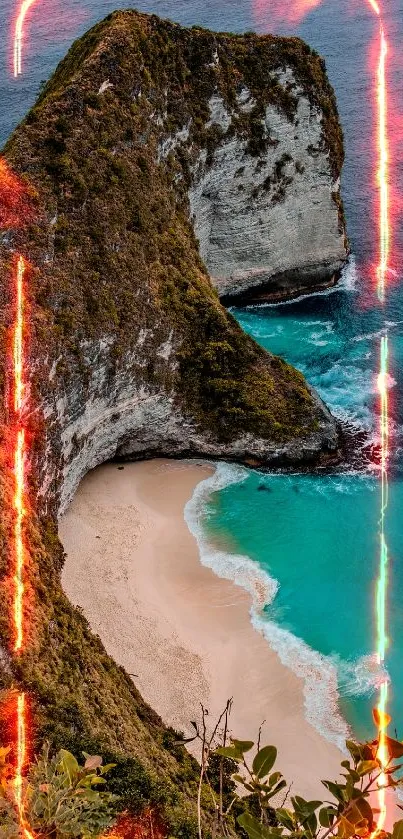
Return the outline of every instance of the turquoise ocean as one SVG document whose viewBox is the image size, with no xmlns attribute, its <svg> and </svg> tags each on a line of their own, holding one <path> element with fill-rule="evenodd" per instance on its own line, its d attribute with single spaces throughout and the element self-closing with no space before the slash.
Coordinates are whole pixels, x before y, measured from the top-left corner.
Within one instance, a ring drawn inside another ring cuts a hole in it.
<svg viewBox="0 0 403 839">
<path fill-rule="evenodd" d="M 360 308 L 360 281 L 353 264 L 349 267 L 338 290 L 287 305 L 233 310 L 244 329 L 265 347 L 288 359 L 307 376 L 337 417 L 357 432 L 358 455 L 353 464 L 330 474 L 306 475 L 290 474 L 270 475 L 230 465 L 220 465 L 216 476 L 199 486 L 187 509 L 187 519 L 200 544 L 202 559 L 217 572 L 254 591 L 254 568 L 257 580 L 266 579 L 267 603 L 255 602 L 251 619 L 286 665 L 304 679 L 306 716 L 330 740 L 341 746 L 351 730 L 360 738 L 373 735 L 371 708 L 376 704 L 376 689 L 382 676 L 374 654 L 376 629 L 374 617 L 375 581 L 378 573 L 380 490 L 376 453 L 379 443 L 376 380 L 375 373 L 380 336 L 387 330 L 393 353 L 389 383 L 392 406 L 397 384 L 394 371 L 403 369 L 403 337 L 400 324 Z M 390 552 L 389 591 L 389 646 L 386 666 L 391 679 L 391 710 L 396 731 L 403 733 L 403 670 L 401 662 L 403 639 L 403 558 L 402 533 L 403 488 L 400 458 L 401 428 L 394 418 L 392 422 L 392 445 L 397 448 L 391 464 L 387 533 Z M 360 451 L 361 432 L 365 429 L 365 442 Z"/>
<path fill-rule="evenodd" d="M 267 475 L 220 463 L 215 476 L 199 485 L 186 510 L 186 519 L 199 540 L 202 561 L 250 590 L 255 597 L 251 618 L 286 664 L 303 678 L 307 718 L 328 738 L 340 745 L 351 727 L 358 736 L 372 735 L 371 710 L 381 674 L 375 662 L 374 589 L 378 568 L 380 492 L 377 454 L 379 421 L 376 382 L 381 336 L 388 332 L 390 349 L 391 461 L 387 531 L 390 553 L 388 672 L 391 678 L 391 706 L 395 728 L 403 738 L 403 603 L 403 514 L 403 293 L 401 286 L 403 167 L 403 63 L 400 55 L 403 38 L 403 0 L 383 1 L 385 26 L 390 45 L 388 61 L 392 208 L 392 260 L 387 303 L 381 308 L 376 300 L 374 276 L 377 249 L 375 73 L 377 26 L 366 0 L 323 0 L 304 17 L 297 15 L 303 4 L 297 0 L 137 0 L 137 9 L 166 16 L 185 25 L 202 25 L 217 30 L 270 32 L 300 35 L 324 56 L 337 97 L 345 135 L 346 155 L 342 187 L 353 257 L 337 289 L 282 305 L 232 310 L 242 327 L 267 349 L 280 355 L 300 369 L 341 421 L 346 422 L 358 441 L 355 461 L 328 475 Z M 115 8 L 129 5 L 125 0 L 38 0 L 28 19 L 23 78 L 14 81 L 11 74 L 11 32 L 15 0 L 4 0 L 2 10 L 8 33 L 0 45 L 0 145 L 7 138 L 35 100 L 42 82 L 47 79 L 74 39 Z"/>
</svg>

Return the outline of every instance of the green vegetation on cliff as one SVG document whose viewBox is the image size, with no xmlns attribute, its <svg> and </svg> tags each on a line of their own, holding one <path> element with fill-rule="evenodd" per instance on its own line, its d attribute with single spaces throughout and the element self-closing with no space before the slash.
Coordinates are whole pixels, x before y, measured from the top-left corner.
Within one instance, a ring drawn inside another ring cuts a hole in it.
<svg viewBox="0 0 403 839">
<path fill-rule="evenodd" d="M 179 362 L 177 380 L 162 383 L 168 391 L 174 386 L 186 410 L 205 428 L 225 439 L 246 431 L 278 442 L 316 429 L 311 398 L 302 377 L 281 361 L 272 359 L 241 331 L 233 319 L 221 308 L 198 256 L 196 243 L 188 215 L 187 188 L 192 157 L 198 147 L 212 150 L 219 140 L 217 126 L 206 127 L 209 119 L 208 100 L 218 88 L 232 108 L 241 82 L 247 84 L 258 102 L 251 114 L 239 114 L 233 128 L 254 143 L 264 143 L 261 118 L 266 104 L 273 101 L 291 119 L 296 105 L 292 84 L 285 88 L 277 82 L 275 72 L 289 66 L 310 98 L 324 114 L 323 142 L 327 144 L 335 169 L 339 174 L 343 157 L 343 142 L 333 95 L 320 58 L 298 39 L 218 35 L 199 29 L 187 30 L 158 18 L 130 12 L 116 12 L 94 28 L 72 47 L 25 121 L 6 146 L 6 157 L 17 172 L 28 173 L 40 196 L 42 222 L 30 228 L 24 244 L 33 265 L 52 264 L 40 275 L 35 296 L 44 326 L 43 340 L 53 340 L 76 357 L 78 339 L 95 337 L 113 329 L 115 357 L 123 354 L 140 328 L 152 327 L 155 348 L 164 337 L 166 323 L 172 324 Z M 191 150 L 169 155 L 165 165 L 158 164 L 160 145 L 167 131 L 173 134 L 189 124 Z M 149 364 L 148 380 L 161 386 L 161 371 Z M 63 374 L 68 375 L 68 360 L 64 357 Z M 47 327 L 53 320 L 53 336 Z"/>
</svg>

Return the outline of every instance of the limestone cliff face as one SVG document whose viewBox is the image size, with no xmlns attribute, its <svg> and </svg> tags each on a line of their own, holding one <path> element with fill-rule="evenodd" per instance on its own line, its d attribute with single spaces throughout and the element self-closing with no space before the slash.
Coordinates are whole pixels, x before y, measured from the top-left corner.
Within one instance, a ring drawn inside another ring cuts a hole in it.
<svg viewBox="0 0 403 839">
<path fill-rule="evenodd" d="M 333 95 L 320 60 L 300 40 L 217 35 L 197 29 L 186 30 L 152 16 L 118 11 L 77 41 L 4 151 L 7 162 L 28 190 L 31 212 L 12 221 L 0 239 L 0 386 L 2 390 L 0 482 L 1 508 L 0 577 L 4 581 L 9 573 L 13 482 L 10 350 L 15 301 L 13 279 L 16 252 L 26 257 L 25 406 L 29 508 L 25 524 L 29 595 L 33 603 L 24 655 L 0 669 L 0 686 L 14 681 L 30 693 L 38 738 L 96 753 L 108 749 L 113 762 L 124 761 L 122 753 L 165 768 L 176 790 L 178 768 L 175 758 L 163 751 L 160 723 L 142 701 L 129 678 L 116 667 L 61 592 L 59 575 L 63 554 L 57 538 L 57 514 L 65 507 L 85 472 L 113 456 L 200 455 L 270 465 L 324 463 L 337 455 L 339 440 L 336 422 L 300 374 L 249 339 L 221 304 L 202 260 L 210 267 L 222 294 L 233 293 L 264 279 L 283 276 L 302 266 L 305 277 L 328 280 L 345 256 L 340 208 L 336 186 L 344 153 Z M 0 631 L 5 644 L 10 639 L 9 614 L 10 585 L 1 586 Z M 183 799 L 169 800 L 183 818 Z M 190 835 L 175 826 L 170 835 Z"/>
<path fill-rule="evenodd" d="M 40 509 L 48 510 L 57 499 L 57 512 L 62 513 L 72 498 L 81 480 L 89 470 L 111 458 L 118 457 L 133 459 L 162 455 L 175 456 L 200 456 L 245 462 L 253 465 L 296 466 L 324 461 L 337 451 L 338 437 L 333 419 L 316 395 L 311 391 L 313 415 L 317 417 L 317 424 L 309 433 L 283 440 L 269 440 L 247 431 L 219 439 L 216 434 L 204 429 L 180 406 L 176 394 L 158 390 L 138 376 L 141 348 L 137 357 L 133 354 L 125 356 L 118 370 L 111 360 L 106 341 L 84 344 L 80 349 L 88 374 L 85 390 L 79 377 L 54 399 L 45 394 L 38 406 L 46 421 L 46 445 L 34 467 L 37 478 L 37 497 Z M 159 349 L 160 358 L 166 362 L 166 369 L 175 368 L 175 357 L 169 358 L 169 338 Z M 46 379 L 52 380 L 52 373 L 42 367 Z"/>
<path fill-rule="evenodd" d="M 241 114 L 251 113 L 257 104 L 248 87 L 240 88 L 234 109 L 228 108 L 221 96 L 215 95 L 210 100 L 210 124 L 219 127 L 223 140 L 207 163 L 207 151 L 202 150 L 192 171 L 192 183 L 189 193 L 191 211 L 202 257 L 221 297 L 265 297 L 273 299 L 288 297 L 334 282 L 346 259 L 346 236 L 340 212 L 340 179 L 332 169 L 329 153 L 323 140 L 323 113 L 313 105 L 289 68 L 273 75 L 285 90 L 292 91 L 297 103 L 292 119 L 287 119 L 275 104 L 266 106 L 262 120 L 263 138 L 268 140 L 267 147 L 256 156 L 248 152 L 248 141 L 232 132 L 233 124 Z"/>
</svg>

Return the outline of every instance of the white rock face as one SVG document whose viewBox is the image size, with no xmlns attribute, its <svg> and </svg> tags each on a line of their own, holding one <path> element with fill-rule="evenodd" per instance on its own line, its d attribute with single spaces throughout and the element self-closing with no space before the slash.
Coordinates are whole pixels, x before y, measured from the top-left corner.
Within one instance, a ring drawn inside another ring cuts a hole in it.
<svg viewBox="0 0 403 839">
<path fill-rule="evenodd" d="M 236 116 L 229 113 L 222 98 L 215 96 L 210 100 L 211 119 L 207 126 L 217 125 L 223 133 L 223 140 L 207 164 L 207 153 L 202 149 L 193 168 L 193 183 L 189 191 L 191 214 L 202 257 L 221 296 L 239 294 L 252 287 L 268 284 L 268 291 L 288 293 L 310 284 L 330 282 L 334 274 L 339 271 L 346 259 L 345 235 L 339 228 L 338 208 L 334 199 L 339 193 L 339 179 L 334 182 L 327 152 L 323 149 L 321 115 L 297 87 L 293 92 L 299 97 L 296 117 L 292 122 L 274 106 L 267 107 L 264 120 L 264 135 L 268 141 L 267 150 L 259 156 L 248 153 L 248 141 L 230 131 Z M 238 96 L 238 107 L 244 113 L 250 113 L 255 105 L 249 91 L 245 88 Z M 292 84 L 292 76 L 289 70 L 278 78 L 281 84 Z"/>
<path fill-rule="evenodd" d="M 84 390 L 81 377 L 75 378 L 64 392 L 48 390 L 38 410 L 46 419 L 46 433 L 41 454 L 33 467 L 39 476 L 37 498 L 39 507 L 48 513 L 55 500 L 59 515 L 65 510 L 86 473 L 102 463 L 117 456 L 142 459 L 153 456 L 196 456 L 234 460 L 257 460 L 275 466 L 289 463 L 294 465 L 314 459 L 327 444 L 329 451 L 336 451 L 338 444 L 337 428 L 330 414 L 313 391 L 312 394 L 318 405 L 318 429 L 306 438 L 292 440 L 281 446 L 247 433 L 229 443 L 218 442 L 214 436 L 200 430 L 179 408 L 175 396 L 149 386 L 138 373 L 141 351 L 129 353 L 122 359 L 118 369 L 114 369 L 110 357 L 112 344 L 104 340 L 84 343 L 81 347 L 82 358 L 88 372 L 88 380 Z M 160 363 L 170 370 L 175 370 L 176 358 L 172 343 L 172 335 L 168 334 L 159 354 Z M 52 369 L 49 360 L 49 369 L 42 363 L 41 372 L 49 382 Z"/>
</svg>

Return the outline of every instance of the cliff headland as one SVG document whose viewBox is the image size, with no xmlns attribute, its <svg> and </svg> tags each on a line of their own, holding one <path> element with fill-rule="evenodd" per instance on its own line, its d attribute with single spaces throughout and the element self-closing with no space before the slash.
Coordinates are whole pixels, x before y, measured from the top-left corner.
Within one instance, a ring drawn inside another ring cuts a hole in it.
<svg viewBox="0 0 403 839">
<path fill-rule="evenodd" d="M 194 829 L 195 764 L 176 744 L 156 714 L 143 701 L 129 676 L 107 655 L 79 610 L 72 607 L 59 586 L 64 554 L 57 535 L 57 516 L 67 506 L 84 474 L 107 459 L 198 455 L 269 466 L 319 464 L 338 456 L 339 432 L 330 413 L 298 372 L 247 337 L 219 300 L 251 295 L 287 296 L 333 284 L 346 258 L 346 237 L 338 185 L 344 149 L 334 97 L 321 59 L 299 39 L 215 34 L 197 28 L 187 30 L 158 18 L 130 11 L 114 13 L 75 43 L 4 150 L 5 162 L 27 191 L 29 212 L 11 214 L 0 238 L 2 438 L 1 638 L 0 678 L 5 692 L 16 685 L 30 696 L 36 741 L 102 754 L 118 764 L 116 789 L 132 807 L 158 800 L 176 837 L 190 835 Z M 28 573 L 27 644 L 18 660 L 10 654 L 9 546 L 12 532 L 13 463 L 10 453 L 10 337 L 15 307 L 13 276 L 16 252 L 25 258 L 25 379 L 24 421 L 29 448 L 27 513 L 24 534 Z"/>
</svg>

